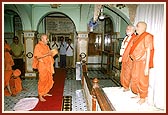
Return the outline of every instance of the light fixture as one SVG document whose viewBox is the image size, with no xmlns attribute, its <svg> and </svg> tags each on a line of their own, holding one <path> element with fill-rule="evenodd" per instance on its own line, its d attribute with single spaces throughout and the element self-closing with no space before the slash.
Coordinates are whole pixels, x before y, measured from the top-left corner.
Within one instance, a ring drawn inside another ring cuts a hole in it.
<svg viewBox="0 0 168 115">
<path fill-rule="evenodd" d="M 116 7 L 118 7 L 120 9 L 125 8 L 123 7 L 127 7 L 123 4 L 117 4 Z"/>
<path fill-rule="evenodd" d="M 61 4 L 50 4 L 51 6 L 51 8 L 57 8 L 61 6 Z"/>
<path fill-rule="evenodd" d="M 99 19 L 102 20 L 106 17 L 104 15 L 103 12 L 103 8 L 102 6 L 100 13 Z"/>
</svg>

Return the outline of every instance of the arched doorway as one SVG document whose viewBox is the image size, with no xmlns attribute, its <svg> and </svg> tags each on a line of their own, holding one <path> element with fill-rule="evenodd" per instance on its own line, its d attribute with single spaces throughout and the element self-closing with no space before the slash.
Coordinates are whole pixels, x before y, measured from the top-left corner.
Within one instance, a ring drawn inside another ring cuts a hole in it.
<svg viewBox="0 0 168 115">
<path fill-rule="evenodd" d="M 59 44 L 60 38 L 62 35 L 65 39 L 66 42 L 69 39 L 71 39 L 71 43 L 72 42 L 74 46 L 73 61 L 73 67 L 75 66 L 76 58 L 76 39 L 75 39 L 77 35 L 76 34 L 76 28 L 74 23 L 66 14 L 59 12 L 50 12 L 48 13 L 42 17 L 37 26 L 37 37 L 39 40 L 41 33 L 42 35 L 44 33 L 48 35 L 50 43 L 52 40 L 53 42 L 53 38 L 56 38 L 56 40 Z M 60 61 L 60 57 L 58 55 L 58 62 Z"/>
<path fill-rule="evenodd" d="M 4 38 L 10 45 L 13 41 L 13 37 L 16 36 L 18 36 L 20 40 L 18 40 L 22 43 L 24 43 L 23 37 L 22 34 L 23 30 L 22 21 L 19 15 L 15 11 L 11 10 L 5 10 L 4 13 Z"/>
</svg>

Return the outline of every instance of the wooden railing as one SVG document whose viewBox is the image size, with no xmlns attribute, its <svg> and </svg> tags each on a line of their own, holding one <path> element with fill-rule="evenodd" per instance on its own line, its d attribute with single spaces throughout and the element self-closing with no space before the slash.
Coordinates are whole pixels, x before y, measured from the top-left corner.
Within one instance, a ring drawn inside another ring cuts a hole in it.
<svg viewBox="0 0 168 115">
<path fill-rule="evenodd" d="M 82 86 L 84 90 L 86 99 L 88 102 L 90 112 L 91 111 L 98 111 L 98 107 L 100 107 L 101 111 L 115 111 L 115 108 L 114 107 L 106 95 L 103 90 L 99 85 L 98 82 L 100 81 L 96 78 L 93 79 L 91 83 L 91 81 L 88 76 L 88 73 L 86 64 L 83 60 L 82 67 Z"/>
</svg>

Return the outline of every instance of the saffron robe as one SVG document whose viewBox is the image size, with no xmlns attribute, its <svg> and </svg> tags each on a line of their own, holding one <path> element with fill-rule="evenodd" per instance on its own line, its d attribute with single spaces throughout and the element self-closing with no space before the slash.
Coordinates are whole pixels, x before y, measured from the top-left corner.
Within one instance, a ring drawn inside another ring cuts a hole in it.
<svg viewBox="0 0 168 115">
<path fill-rule="evenodd" d="M 136 40 L 141 39 L 138 43 L 136 47 L 134 47 L 133 51 L 131 48 L 130 52 L 131 50 L 130 56 L 133 60 L 132 71 L 131 76 L 132 74 L 131 83 L 131 88 L 133 92 L 140 95 L 140 98 L 143 98 L 147 97 L 149 84 L 149 76 L 145 76 L 144 72 L 146 63 L 147 56 L 146 52 L 148 47 L 149 49 L 150 47 L 150 51 L 154 51 L 153 37 L 154 36 L 146 32 L 145 32 L 143 33 L 139 36 L 138 35 Z M 150 63 L 153 62 L 153 53 L 155 52 L 151 53 L 150 54 L 149 67 L 148 68 L 148 69 L 154 65 L 150 66 L 152 65 Z M 137 43 L 135 40 L 134 43 Z"/>
<path fill-rule="evenodd" d="M 127 46 L 126 47 L 122 56 L 122 64 L 121 68 L 120 81 L 122 86 L 126 89 L 128 89 L 130 84 L 131 76 L 132 65 L 132 61 L 129 57 L 129 53 L 132 43 L 133 39 L 137 36 L 134 34 L 133 33 L 129 41 L 128 42 Z M 122 42 L 126 42 L 128 41 L 124 41 Z"/>
<path fill-rule="evenodd" d="M 8 83 L 9 84 L 12 94 L 16 95 L 17 94 L 22 91 L 22 82 L 19 76 L 17 77 L 13 76 L 13 70 L 5 70 L 4 73 L 4 87 L 7 87 Z M 11 95 L 8 90 L 9 89 L 5 88 L 4 93 L 5 96 L 10 96 Z"/>
<path fill-rule="evenodd" d="M 7 44 L 5 42 L 4 47 L 4 69 L 7 70 L 12 70 L 12 66 L 14 65 L 14 61 L 13 61 L 12 57 L 9 52 L 11 49 L 11 47 Z"/>
<path fill-rule="evenodd" d="M 33 62 L 32 66 L 34 69 L 38 69 L 39 74 L 38 87 L 38 94 L 42 96 L 48 93 L 52 87 L 54 82 L 53 79 L 54 67 L 53 68 L 54 60 L 52 56 L 47 56 L 40 59 L 36 59 L 40 57 L 41 57 L 49 52 L 50 50 L 49 46 L 45 44 L 41 41 L 39 41 L 37 45 L 35 47 L 34 51 Z"/>
</svg>

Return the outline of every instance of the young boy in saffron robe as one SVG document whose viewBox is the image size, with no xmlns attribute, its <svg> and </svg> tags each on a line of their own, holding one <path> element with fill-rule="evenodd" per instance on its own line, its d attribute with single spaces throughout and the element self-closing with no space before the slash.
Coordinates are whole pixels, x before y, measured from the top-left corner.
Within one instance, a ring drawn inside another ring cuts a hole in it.
<svg viewBox="0 0 168 115">
<path fill-rule="evenodd" d="M 22 87 L 22 82 L 19 76 L 21 75 L 21 71 L 18 69 L 14 70 L 5 70 L 4 73 L 4 92 L 5 96 L 15 96 L 20 92 L 21 92 L 23 88 Z"/>
</svg>

